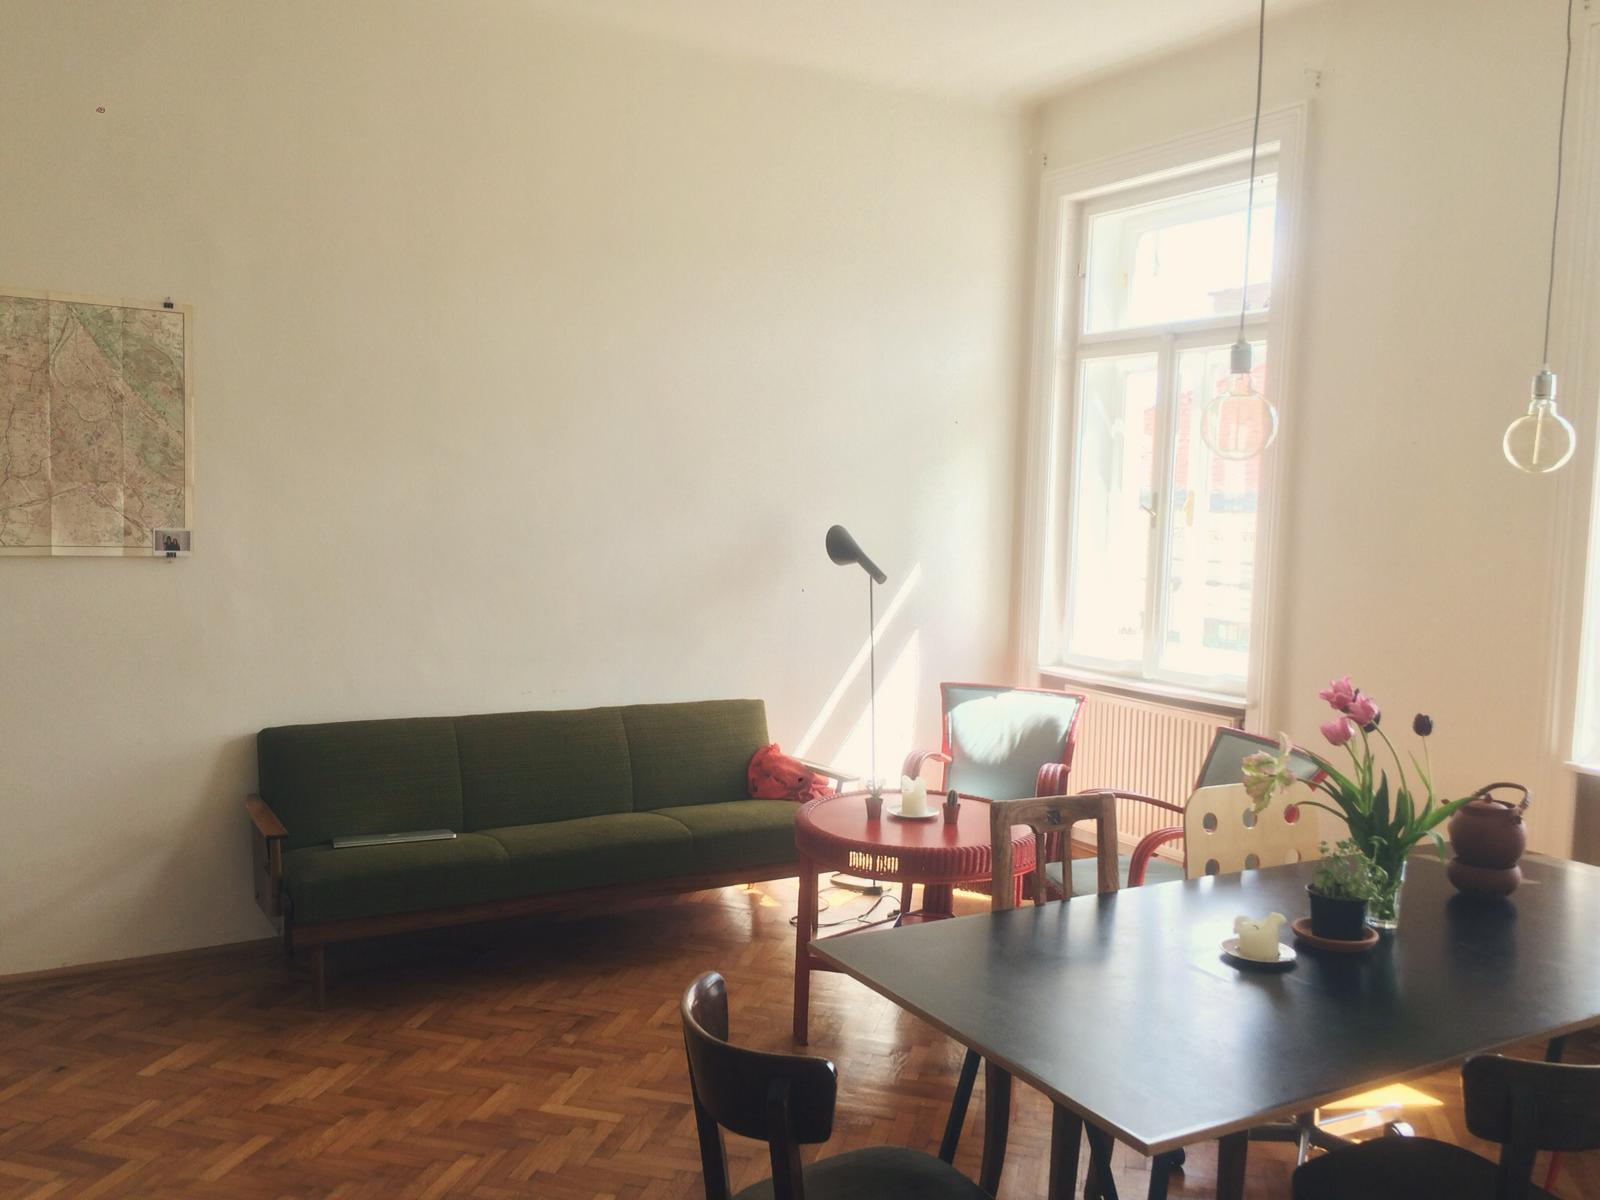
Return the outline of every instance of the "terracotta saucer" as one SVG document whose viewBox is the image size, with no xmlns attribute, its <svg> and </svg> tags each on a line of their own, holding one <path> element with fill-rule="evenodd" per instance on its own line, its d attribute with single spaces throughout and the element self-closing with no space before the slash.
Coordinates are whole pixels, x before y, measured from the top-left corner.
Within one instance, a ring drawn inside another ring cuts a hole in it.
<svg viewBox="0 0 1600 1200">
<path fill-rule="evenodd" d="M 1379 939 L 1378 931 L 1370 926 L 1365 929 L 1364 936 L 1356 940 L 1338 940 L 1319 937 L 1313 933 L 1309 917 L 1302 917 L 1291 922 L 1291 929 L 1297 938 L 1312 948 L 1340 953 L 1357 953 L 1365 951 L 1376 945 Z"/>
</svg>

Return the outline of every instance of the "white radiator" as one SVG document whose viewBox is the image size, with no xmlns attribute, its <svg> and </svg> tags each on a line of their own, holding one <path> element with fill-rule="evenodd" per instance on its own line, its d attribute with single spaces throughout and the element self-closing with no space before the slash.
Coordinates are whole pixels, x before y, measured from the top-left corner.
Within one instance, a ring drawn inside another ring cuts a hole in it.
<svg viewBox="0 0 1600 1200">
<path fill-rule="evenodd" d="M 1074 793 L 1100 787 L 1117 788 L 1146 794 L 1182 806 L 1191 794 L 1218 726 L 1238 727 L 1240 719 L 1215 712 L 1182 707 L 1178 702 L 1162 702 L 1091 689 L 1070 683 L 1059 685 L 1086 694 L 1087 701 L 1078 721 L 1076 749 L 1068 785 Z M 1182 822 L 1178 814 L 1126 799 L 1117 805 L 1119 839 L 1128 850 L 1149 832 Z M 1182 861 L 1182 842 L 1173 842 L 1161 848 L 1160 855 Z"/>
</svg>

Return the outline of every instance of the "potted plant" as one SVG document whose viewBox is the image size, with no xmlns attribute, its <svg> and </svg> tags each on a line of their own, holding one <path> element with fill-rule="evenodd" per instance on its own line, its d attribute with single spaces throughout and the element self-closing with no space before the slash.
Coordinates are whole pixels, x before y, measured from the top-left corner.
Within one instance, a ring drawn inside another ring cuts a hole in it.
<svg viewBox="0 0 1600 1200">
<path fill-rule="evenodd" d="M 1437 828 L 1473 797 L 1442 801 L 1435 794 L 1426 740 L 1433 730 L 1433 721 L 1425 713 L 1415 716 L 1412 729 L 1423 742 L 1423 760 L 1410 757 L 1416 780 L 1415 787 L 1397 750 L 1381 727 L 1380 707 L 1345 678 L 1331 682 L 1319 695 L 1337 714 L 1319 728 L 1330 745 L 1344 748 L 1352 761 L 1346 775 L 1321 756 L 1301 750 L 1316 763 L 1319 772 L 1307 783 L 1332 803 L 1304 799 L 1296 803 L 1328 811 L 1344 822 L 1357 852 L 1381 872 L 1381 884 L 1368 901 L 1368 923 L 1380 929 L 1396 929 L 1407 858 L 1418 843 L 1431 836 L 1442 859 L 1446 858 L 1444 840 Z M 1289 758 L 1294 748 L 1287 734 L 1282 734 L 1279 751 L 1254 754 L 1243 760 L 1243 781 L 1258 813 L 1267 807 L 1273 796 L 1297 783 Z M 1393 788 L 1386 770 L 1378 765 L 1375 742 L 1386 746 L 1398 776 Z"/>
<path fill-rule="evenodd" d="M 1342 941 L 1359 941 L 1365 933 L 1368 901 L 1383 890 L 1385 876 L 1381 869 L 1363 854 L 1355 843 L 1346 838 L 1331 850 L 1325 842 L 1321 847 L 1324 857 L 1307 887 L 1312 933 L 1319 938 Z"/>
</svg>

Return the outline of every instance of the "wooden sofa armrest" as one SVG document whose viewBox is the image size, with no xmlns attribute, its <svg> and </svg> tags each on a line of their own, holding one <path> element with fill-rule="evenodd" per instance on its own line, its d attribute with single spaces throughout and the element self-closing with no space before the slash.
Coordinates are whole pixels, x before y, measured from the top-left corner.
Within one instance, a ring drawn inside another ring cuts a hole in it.
<svg viewBox="0 0 1600 1200">
<path fill-rule="evenodd" d="M 833 780 L 837 783 L 842 783 L 860 778 L 860 773 L 841 771 L 825 764 L 803 759 L 798 759 L 801 765 L 811 772 Z"/>
<path fill-rule="evenodd" d="M 245 801 L 245 807 L 256 828 L 265 839 L 286 838 L 289 833 L 263 798 L 256 794 L 250 794 Z"/>
<path fill-rule="evenodd" d="M 245 808 L 252 821 L 252 871 L 256 903 L 270 919 L 276 920 L 282 916 L 282 846 L 289 832 L 263 798 L 253 793 L 245 799 Z"/>
</svg>

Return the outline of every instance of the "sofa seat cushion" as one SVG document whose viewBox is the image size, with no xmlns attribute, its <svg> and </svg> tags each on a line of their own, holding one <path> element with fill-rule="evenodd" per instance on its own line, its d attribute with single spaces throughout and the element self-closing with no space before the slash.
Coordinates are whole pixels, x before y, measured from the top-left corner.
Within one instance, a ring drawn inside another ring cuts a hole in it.
<svg viewBox="0 0 1600 1200">
<path fill-rule="evenodd" d="M 679 823 L 693 835 L 693 863 L 697 871 L 718 871 L 749 866 L 794 862 L 797 857 L 793 833 L 794 817 L 800 805 L 788 800 L 748 799 L 743 801 L 670 807 L 657 810 L 657 815 Z"/>
<path fill-rule="evenodd" d="M 644 882 L 691 874 L 692 836 L 682 824 L 652 813 L 622 813 L 492 829 L 482 835 L 496 840 L 507 856 L 517 895 L 527 896 L 601 886 Z"/>
<path fill-rule="evenodd" d="M 283 857 L 285 884 L 297 923 L 349 919 L 428 910 L 500 900 L 516 894 L 507 852 L 497 840 L 482 835 L 462 834 L 452 840 L 341 848 L 315 846 L 292 850 Z"/>
</svg>

